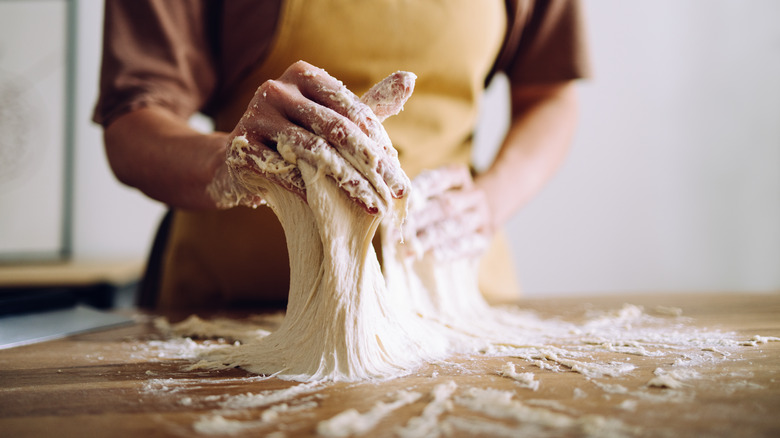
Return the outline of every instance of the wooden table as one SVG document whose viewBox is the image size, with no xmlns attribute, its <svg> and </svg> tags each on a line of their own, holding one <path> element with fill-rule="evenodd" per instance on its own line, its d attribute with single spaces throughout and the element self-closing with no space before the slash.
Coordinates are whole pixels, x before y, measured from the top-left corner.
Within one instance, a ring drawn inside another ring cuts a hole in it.
<svg viewBox="0 0 780 438">
<path fill-rule="evenodd" d="M 620 308 L 625 302 L 642 306 L 649 313 L 678 322 L 673 309 L 681 308 L 687 326 L 730 332 L 733 338 L 755 341 L 729 350 L 711 348 L 712 361 L 693 367 L 696 377 L 682 381 L 681 388 L 647 387 L 657 369 L 670 369 L 670 356 L 660 357 L 597 352 L 592 355 L 603 363 L 629 360 L 636 368 L 620 377 L 589 377 L 562 366 L 541 367 L 529 360 L 500 357 L 461 357 L 448 364 L 429 365 L 406 377 L 380 383 L 336 384 L 307 388 L 273 378 L 263 379 L 238 369 L 215 372 L 186 372 L 187 359 L 177 359 L 150 321 L 116 329 L 0 351 L 0 436 L 14 437 L 33 436 L 109 436 L 116 437 L 209 436 L 209 426 L 236 436 L 314 436 L 320 422 L 353 407 L 362 414 L 377 408 L 379 401 L 391 403 L 399 388 L 420 393 L 420 399 L 396 408 L 363 436 L 396 436 L 398 430 L 432 403 L 432 388 L 453 380 L 458 387 L 438 419 L 442 426 L 435 431 L 460 436 L 492 434 L 539 436 L 780 436 L 780 342 L 753 336 L 780 337 L 780 294 L 702 294 L 524 300 L 520 305 L 544 317 L 578 321 L 591 312 Z M 505 418 L 468 408 L 456 398 L 469 394 L 470 388 L 492 388 L 511 392 L 514 410 Z M 531 372 L 540 385 L 536 392 L 496 372 L 508 361 L 515 364 L 518 372 Z M 264 403 L 246 393 L 257 394 L 276 390 L 277 402 L 266 397 Z M 298 395 L 286 397 L 278 390 L 304 388 Z M 560 418 L 570 423 L 555 426 Z"/>
</svg>

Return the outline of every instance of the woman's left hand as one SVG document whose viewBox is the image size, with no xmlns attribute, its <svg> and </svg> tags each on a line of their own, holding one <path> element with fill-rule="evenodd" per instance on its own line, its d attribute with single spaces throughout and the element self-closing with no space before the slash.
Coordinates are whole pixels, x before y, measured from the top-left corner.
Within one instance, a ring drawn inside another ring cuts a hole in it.
<svg viewBox="0 0 780 438">
<path fill-rule="evenodd" d="M 407 219 L 403 227 L 404 240 L 411 246 L 418 255 L 429 252 L 439 259 L 449 260 L 458 258 L 479 256 L 485 250 L 494 231 L 486 193 L 474 184 L 471 174 L 466 166 L 451 165 L 423 172 L 412 181 L 412 188 Z"/>
</svg>

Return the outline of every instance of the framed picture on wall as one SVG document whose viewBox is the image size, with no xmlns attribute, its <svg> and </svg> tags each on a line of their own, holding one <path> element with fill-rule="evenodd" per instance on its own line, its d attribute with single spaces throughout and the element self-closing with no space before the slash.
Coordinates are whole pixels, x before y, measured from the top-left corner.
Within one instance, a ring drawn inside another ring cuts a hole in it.
<svg viewBox="0 0 780 438">
<path fill-rule="evenodd" d="M 65 259 L 70 254 L 70 186 L 72 139 L 73 89 L 75 0 L 0 0 L 0 263 Z"/>
</svg>

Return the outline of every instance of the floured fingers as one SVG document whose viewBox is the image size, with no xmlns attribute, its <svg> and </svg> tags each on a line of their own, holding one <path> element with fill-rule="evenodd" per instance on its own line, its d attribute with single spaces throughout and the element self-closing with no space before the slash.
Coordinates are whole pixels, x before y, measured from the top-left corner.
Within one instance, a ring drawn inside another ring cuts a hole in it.
<svg viewBox="0 0 780 438">
<path fill-rule="evenodd" d="M 297 83 L 303 97 L 319 104 L 320 108 L 303 105 L 298 106 L 298 113 L 289 115 L 303 126 L 311 128 L 312 132 L 321 136 L 334 146 L 344 158 L 366 177 L 379 194 L 388 202 L 392 198 L 401 198 L 407 193 L 410 185 L 408 178 L 401 169 L 394 149 L 380 120 L 366 104 L 340 82 L 323 70 L 303 62 L 299 62 L 290 67 L 283 77 L 294 76 L 288 79 Z M 396 95 L 395 100 L 403 98 L 404 103 L 410 92 L 400 97 Z"/>
<path fill-rule="evenodd" d="M 461 204 L 454 214 L 431 215 L 432 221 L 426 226 L 417 228 L 415 237 L 422 252 L 432 252 L 438 259 L 453 259 L 462 257 L 479 255 L 487 246 L 490 233 L 485 224 L 484 212 L 478 203 L 468 207 Z"/>
<path fill-rule="evenodd" d="M 414 198 L 411 202 L 410 208 L 416 208 L 414 204 L 424 204 L 427 199 L 434 198 L 448 191 L 453 190 L 473 187 L 473 180 L 469 170 L 466 166 L 453 164 L 422 172 L 415 178 L 413 183 L 414 191 Z"/>
<path fill-rule="evenodd" d="M 354 106 L 361 111 L 354 110 L 350 116 L 358 125 L 362 126 L 372 140 L 376 141 L 386 154 L 385 159 L 381 161 L 379 172 L 388 183 L 393 194 L 397 198 L 403 197 L 408 191 L 411 184 L 406 174 L 402 171 L 397 152 L 381 123 L 389 117 L 398 114 L 413 92 L 416 79 L 416 75 L 410 72 L 399 71 L 392 74 L 376 84 L 359 99 L 371 111 L 365 112 L 362 106 Z"/>
<path fill-rule="evenodd" d="M 370 108 L 380 122 L 382 122 L 389 117 L 397 114 L 402 110 L 405 103 L 413 93 L 414 87 L 416 80 L 416 75 L 410 72 L 398 71 L 388 76 L 384 79 L 376 84 L 359 99 Z"/>
<path fill-rule="evenodd" d="M 370 214 L 383 214 L 388 208 L 388 203 L 383 197 L 379 196 L 368 180 L 349 163 L 325 139 L 299 127 L 291 126 L 283 131 L 278 133 L 275 139 L 279 154 L 289 163 L 296 164 L 301 160 L 321 171 L 335 180 L 341 189 L 345 191 L 350 198 L 359 204 Z"/>
<path fill-rule="evenodd" d="M 421 173 L 413 182 L 414 191 L 410 200 L 410 209 L 407 222 L 403 228 L 404 237 L 406 241 L 412 242 L 416 253 L 431 252 L 441 259 L 449 259 L 480 254 L 485 249 L 488 237 L 492 234 L 489 207 L 484 193 L 475 188 L 468 168 L 460 165 L 451 165 Z"/>
</svg>

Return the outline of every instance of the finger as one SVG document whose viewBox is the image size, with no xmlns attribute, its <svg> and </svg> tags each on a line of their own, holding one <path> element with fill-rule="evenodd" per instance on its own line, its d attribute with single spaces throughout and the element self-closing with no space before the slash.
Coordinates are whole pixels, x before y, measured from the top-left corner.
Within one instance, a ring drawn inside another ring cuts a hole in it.
<svg viewBox="0 0 780 438">
<path fill-rule="evenodd" d="M 485 233 L 480 233 L 469 236 L 464 236 L 457 240 L 433 246 L 428 250 L 437 260 L 444 261 L 466 258 L 475 258 L 481 256 L 487 249 L 490 243 L 489 236 Z"/>
<path fill-rule="evenodd" d="M 480 211 L 470 210 L 458 216 L 440 222 L 417 233 L 417 241 L 421 249 L 425 252 L 438 252 L 440 256 L 449 254 L 447 258 L 471 253 L 483 248 L 482 241 L 487 239 L 488 234 L 484 225 L 484 218 Z"/>
<path fill-rule="evenodd" d="M 359 98 L 353 93 L 340 81 L 329 74 L 324 70 L 303 61 L 298 61 L 290 66 L 279 79 L 280 81 L 294 84 L 306 98 L 318 103 L 323 106 L 331 108 L 346 116 L 349 108 L 359 102 Z"/>
<path fill-rule="evenodd" d="M 453 217 L 457 217 L 471 210 L 480 210 L 484 201 L 484 197 L 481 193 L 471 190 L 453 190 L 444 193 L 437 197 L 429 200 L 424 208 L 415 210 L 409 213 L 410 225 L 419 229 L 423 229 Z"/>
<path fill-rule="evenodd" d="M 362 118 L 352 117 L 358 125 L 365 126 L 369 136 L 381 146 L 387 154 L 387 160 L 379 162 L 382 167 L 380 171 L 395 197 L 400 198 L 408 191 L 411 184 L 406 174 L 402 172 L 397 152 L 393 146 L 390 139 L 381 123 L 388 117 L 396 114 L 402 110 L 405 103 L 413 92 L 416 76 L 409 72 L 397 72 L 390 75 L 375 85 L 361 97 L 361 102 L 367 106 L 376 117 L 366 116 Z"/>
<path fill-rule="evenodd" d="M 378 171 L 380 156 L 384 155 L 380 147 L 365 134 L 351 121 L 331 108 L 324 106 L 304 95 L 306 87 L 317 88 L 310 85 L 301 86 L 310 82 L 299 78 L 300 84 L 293 84 L 282 81 L 266 81 L 259 91 L 262 100 L 271 107 L 281 111 L 279 115 L 268 114 L 257 122 L 261 125 L 257 131 L 268 133 L 280 133 L 290 128 L 286 120 L 305 128 L 334 147 L 350 166 L 363 176 L 386 203 L 389 203 L 392 196 L 389 188 Z M 310 78 L 303 73 L 314 71 L 311 76 L 326 76 L 322 70 L 305 70 L 298 74 L 305 79 Z M 315 146 L 314 140 L 308 137 L 303 138 L 301 134 L 296 134 L 289 139 L 299 138 L 310 146 Z M 334 88 L 334 79 L 328 76 L 329 80 L 323 82 Z M 326 171 L 337 168 L 327 166 L 322 169 Z M 283 77 L 291 75 L 292 66 Z M 356 96 L 344 97 L 356 101 Z M 338 180 L 344 175 L 333 175 Z M 343 92 L 349 94 L 342 84 Z M 278 139 L 273 137 L 274 143 Z M 338 169 L 344 173 L 345 169 Z"/>
<path fill-rule="evenodd" d="M 417 205 L 420 205 L 419 199 L 426 200 L 436 197 L 449 190 L 465 188 L 469 188 L 473 186 L 473 180 L 467 167 L 462 165 L 449 165 L 443 167 L 423 172 L 416 177 L 412 184 L 418 200 Z M 410 208 L 416 208 L 413 204 Z"/>
<path fill-rule="evenodd" d="M 370 90 L 363 95 L 360 100 L 369 107 L 378 118 L 379 122 L 383 122 L 387 118 L 397 114 L 402 110 L 405 103 L 413 93 L 416 77 L 413 73 L 400 71 L 392 74 L 373 86 Z"/>
<path fill-rule="evenodd" d="M 279 80 L 271 80 L 260 86 L 244 117 L 236 128 L 237 133 L 245 133 L 250 143 L 272 144 L 287 162 L 295 164 L 299 158 L 334 178 L 350 197 L 358 202 L 371 214 L 386 210 L 383 206 L 390 200 L 389 191 L 379 175 L 370 164 L 371 154 L 364 154 L 365 161 L 357 160 L 359 153 L 345 154 L 336 150 L 339 146 L 343 149 L 370 150 L 371 142 L 354 125 L 342 116 L 304 97 L 296 85 Z M 354 158 L 350 163 L 345 159 L 349 157 Z M 380 192 L 379 200 L 376 192 Z"/>
<path fill-rule="evenodd" d="M 370 214 L 383 214 L 387 209 L 387 203 L 377 193 L 365 177 L 352 166 L 323 138 L 295 125 L 291 125 L 277 134 L 275 139 L 278 151 L 285 160 L 296 165 L 298 160 L 302 160 L 335 180 L 341 189 L 345 191 L 349 197 L 359 204 Z"/>
<path fill-rule="evenodd" d="M 429 226 L 419 228 L 416 235 L 426 249 L 433 246 L 440 242 L 452 241 L 481 231 L 485 229 L 484 213 L 478 209 L 469 209 L 434 223 Z"/>
<path fill-rule="evenodd" d="M 343 149 L 339 149 L 346 159 L 364 171 L 354 161 L 361 162 L 372 166 L 372 170 L 380 175 L 380 179 L 388 188 L 393 197 L 401 199 L 408 191 L 410 184 L 408 178 L 401 169 L 396 152 L 380 120 L 367 105 L 339 81 L 323 70 L 303 62 L 298 62 L 289 68 L 281 78 L 297 84 L 303 96 L 321 105 L 334 111 L 352 122 L 373 143 L 361 143 L 357 145 L 358 149 L 341 144 L 337 147 L 347 146 Z M 402 93 L 400 96 L 387 96 L 387 104 L 383 111 L 390 111 L 391 103 L 400 109 L 411 93 L 413 86 L 413 79 L 412 86 L 400 89 L 396 86 L 392 91 Z M 359 152 L 363 150 L 367 151 L 370 156 L 370 161 L 366 162 Z M 408 76 L 413 74 L 396 74 L 395 76 L 409 82 Z M 379 181 L 372 181 L 376 186 Z M 378 98 L 377 92 L 372 95 Z"/>
<path fill-rule="evenodd" d="M 380 166 L 379 162 L 383 154 L 379 146 L 358 128 L 353 122 L 329 108 L 316 105 L 307 105 L 302 100 L 288 116 L 290 120 L 299 125 L 307 128 L 330 145 L 372 185 L 381 198 L 389 202 L 392 197 L 389 187 L 379 172 Z"/>
</svg>

